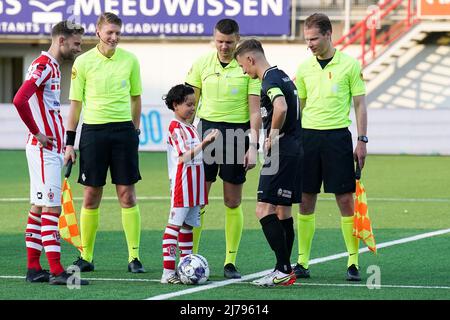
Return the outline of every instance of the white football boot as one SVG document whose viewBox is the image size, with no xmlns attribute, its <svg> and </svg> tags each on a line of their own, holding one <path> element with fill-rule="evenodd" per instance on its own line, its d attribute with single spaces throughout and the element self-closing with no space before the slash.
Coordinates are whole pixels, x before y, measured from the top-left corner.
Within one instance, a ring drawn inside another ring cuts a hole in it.
<svg viewBox="0 0 450 320">
<path fill-rule="evenodd" d="M 295 273 L 293 271 L 289 274 L 284 273 L 278 270 L 274 270 L 274 271 L 267 275 L 259 279 L 253 281 L 252 284 L 259 286 L 267 287 L 280 286 L 289 286 L 295 283 L 296 279 Z"/>
</svg>

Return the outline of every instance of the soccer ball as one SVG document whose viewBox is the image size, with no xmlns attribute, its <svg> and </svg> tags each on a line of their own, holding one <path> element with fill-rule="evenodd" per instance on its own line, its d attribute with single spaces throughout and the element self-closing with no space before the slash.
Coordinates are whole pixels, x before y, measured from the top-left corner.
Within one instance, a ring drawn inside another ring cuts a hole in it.
<svg viewBox="0 0 450 320">
<path fill-rule="evenodd" d="M 191 254 L 182 258 L 179 263 L 177 268 L 177 272 L 182 283 L 187 284 L 201 284 L 205 283 L 208 279 L 210 272 L 208 263 L 206 259 L 202 256 L 198 254 Z"/>
</svg>

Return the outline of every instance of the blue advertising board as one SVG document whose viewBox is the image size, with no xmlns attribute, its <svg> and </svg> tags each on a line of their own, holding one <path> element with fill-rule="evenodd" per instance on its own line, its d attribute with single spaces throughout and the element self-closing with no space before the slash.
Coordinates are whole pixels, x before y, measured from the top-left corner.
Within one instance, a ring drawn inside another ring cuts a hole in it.
<svg viewBox="0 0 450 320">
<path fill-rule="evenodd" d="M 212 35 L 214 26 L 219 19 L 226 18 L 234 19 L 239 23 L 242 35 L 272 36 L 289 35 L 290 31 L 291 0 L 55 0 L 0 0 L 0 34 L 30 35 L 49 34 L 52 25 L 64 19 L 72 20 L 83 25 L 89 35 L 95 34 L 95 23 L 99 15 L 103 12 L 112 12 L 120 16 L 123 21 L 123 36 L 207 36 Z"/>
</svg>

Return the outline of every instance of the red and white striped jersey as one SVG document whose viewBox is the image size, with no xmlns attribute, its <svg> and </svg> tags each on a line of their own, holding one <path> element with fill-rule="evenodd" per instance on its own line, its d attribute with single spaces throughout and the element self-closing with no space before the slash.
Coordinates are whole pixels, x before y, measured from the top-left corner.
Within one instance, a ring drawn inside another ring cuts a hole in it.
<svg viewBox="0 0 450 320">
<path fill-rule="evenodd" d="M 191 161 L 184 163 L 178 161 L 179 156 L 192 149 L 196 146 L 200 144 L 200 140 L 196 128 L 191 125 L 183 123 L 175 119 L 170 122 L 167 143 L 167 153 L 172 207 L 192 207 L 207 204 L 207 199 L 205 175 L 204 170 L 202 152 L 199 152 Z"/>
<path fill-rule="evenodd" d="M 61 77 L 60 68 L 58 62 L 47 52 L 42 51 L 40 56 L 34 60 L 28 69 L 25 81 L 32 81 L 38 88 L 35 94 L 33 94 L 29 100 L 30 107 L 33 117 L 40 132 L 46 135 L 55 137 L 55 146 L 48 145 L 47 149 L 60 153 L 63 153 L 63 143 L 65 131 L 62 118 L 60 114 L 60 89 Z M 28 136 L 27 144 L 37 146 L 38 140 L 30 133 Z"/>
</svg>

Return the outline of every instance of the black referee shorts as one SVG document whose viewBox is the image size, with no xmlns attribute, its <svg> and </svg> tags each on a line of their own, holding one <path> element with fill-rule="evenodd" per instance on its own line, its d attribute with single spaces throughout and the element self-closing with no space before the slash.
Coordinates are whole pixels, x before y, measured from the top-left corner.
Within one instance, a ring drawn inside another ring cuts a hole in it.
<svg viewBox="0 0 450 320">
<path fill-rule="evenodd" d="M 323 181 L 325 193 L 341 194 L 351 192 L 355 192 L 355 164 L 353 156 L 353 147 L 351 134 L 347 127 L 342 129 L 326 130 L 303 129 L 304 162 L 303 177 L 303 192 L 308 193 L 320 193 L 321 186 Z"/>
<path fill-rule="evenodd" d="M 141 179 L 139 168 L 138 152 L 139 138 L 132 122 L 129 121 L 125 122 L 100 124 L 83 124 L 81 134 L 79 147 L 80 151 L 80 170 L 78 182 L 83 185 L 87 186 L 98 187 L 105 185 L 108 168 L 110 169 L 112 183 L 117 185 L 130 185 L 134 184 Z"/>
<path fill-rule="evenodd" d="M 216 182 L 217 173 L 223 181 L 237 185 L 242 184 L 246 181 L 246 173 L 244 165 L 244 158 L 249 146 L 248 130 L 250 129 L 250 122 L 240 124 L 238 123 L 213 122 L 201 119 L 198 125 L 199 134 L 203 137 L 208 134 L 211 129 L 218 129 L 221 134 L 221 138 L 216 139 L 216 141 L 206 148 L 203 154 L 205 175 L 206 182 Z M 212 149 L 212 153 L 207 151 Z"/>
</svg>

